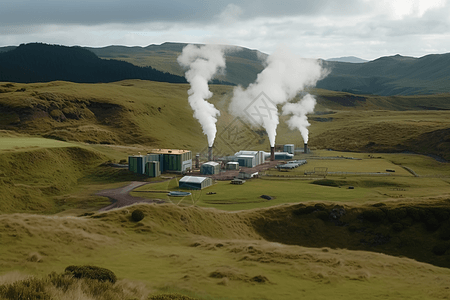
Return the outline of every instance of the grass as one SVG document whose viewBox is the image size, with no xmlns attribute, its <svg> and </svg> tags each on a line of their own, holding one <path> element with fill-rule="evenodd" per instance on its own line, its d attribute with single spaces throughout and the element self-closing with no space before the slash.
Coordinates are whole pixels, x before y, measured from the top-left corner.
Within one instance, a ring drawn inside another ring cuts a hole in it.
<svg viewBox="0 0 450 300">
<path fill-rule="evenodd" d="M 250 180 L 240 187 L 223 181 L 183 199 L 170 198 L 174 204 L 142 205 L 91 215 L 110 200 L 93 195 L 99 190 L 118 187 L 143 178 L 109 166 L 107 162 L 119 162 L 128 156 L 155 147 L 185 148 L 200 152 L 204 147 L 205 139 L 198 124 L 187 111 L 187 86 L 135 81 L 127 81 L 112 84 L 82 85 L 61 82 L 24 85 L 14 84 L 13 90 L 25 87 L 25 92 L 0 93 L 0 104 L 13 110 L 0 131 L 0 241 L 0 260 L 2 280 L 11 282 L 24 279 L 13 271 L 42 278 L 53 272 L 61 273 L 68 265 L 95 265 L 113 270 L 120 280 L 126 279 L 149 290 L 150 295 L 166 292 L 178 292 L 201 299 L 295 299 L 302 298 L 365 299 L 445 299 L 448 295 L 448 256 L 446 232 L 450 225 L 444 214 L 448 210 L 450 165 L 422 155 L 373 153 L 385 149 L 398 151 L 416 141 L 423 142 L 423 134 L 448 127 L 448 111 L 366 111 L 369 107 L 353 107 L 333 106 L 333 114 L 318 116 L 334 118 L 330 122 L 311 121 L 310 146 L 314 149 L 306 165 L 288 172 L 268 171 L 267 175 L 283 175 Z M 226 112 L 231 87 L 215 86 L 213 102 L 223 112 L 218 122 L 220 132 L 234 118 Z M 152 192 L 178 189 L 176 179 L 142 186 L 132 195 L 168 199 L 165 192 Z M 276 142 L 302 144 L 299 132 L 288 130 L 282 117 Z M 55 110 L 66 111 L 67 115 L 83 112 L 83 117 L 63 121 L 48 117 L 37 118 L 44 112 L 50 114 Z M 303 171 L 326 166 L 330 172 L 348 172 L 328 175 L 326 179 L 305 176 Z M 417 220 L 410 215 L 391 221 L 394 209 L 422 210 Z M 145 217 L 140 223 L 130 221 L 131 211 L 137 207 L 144 211 Z M 343 208 L 347 214 L 338 223 L 328 218 L 332 210 Z M 268 149 L 267 136 L 259 135 L 261 139 L 248 146 L 253 149 Z M 387 168 L 396 171 L 388 176 L 370 176 L 354 172 L 386 172 Z M 367 99 L 377 110 L 388 105 L 385 100 Z M 379 221 L 364 219 L 364 210 L 381 217 Z M 315 150 L 321 147 L 344 150 L 357 150 L 361 153 Z M 353 157 L 361 160 L 323 158 L 330 157 Z M 408 100 L 403 99 L 419 104 L 429 98 Z M 264 194 L 275 197 L 268 201 L 259 197 Z M 325 109 L 327 102 L 319 102 L 319 109 Z M 403 167 L 411 169 L 420 177 L 415 177 Z M 434 248 L 445 251 L 440 255 L 433 253 Z M 91 217 L 76 217 L 90 211 Z"/>
<path fill-rule="evenodd" d="M 181 292 L 199 299 L 296 299 L 300 296 L 305 298 L 364 299 L 399 299 L 408 298 L 445 299 L 447 294 L 449 270 L 407 259 L 370 252 L 323 248 L 310 248 L 273 242 L 262 240 L 257 223 L 264 220 L 269 227 L 265 232 L 271 232 L 270 228 L 285 217 L 284 212 L 293 211 L 290 207 L 281 208 L 274 214 L 269 210 L 233 214 L 197 208 L 181 208 L 171 205 L 140 205 L 146 216 L 140 223 L 133 223 L 126 218 L 132 211 L 124 209 L 96 215 L 92 218 L 41 216 L 26 214 L 1 215 L 0 222 L 7 229 L 1 234 L 5 242 L 0 250 L 3 275 L 16 270 L 39 277 L 45 276 L 53 271 L 60 273 L 69 265 L 91 264 L 111 269 L 121 281 L 125 278 L 132 283 L 143 282 L 151 295 L 169 291 Z M 31 251 L 41 253 L 42 262 L 34 262 L 27 260 Z M 317 222 L 306 215 L 304 221 L 313 224 Z M 346 228 L 333 226 L 329 229 L 342 229 L 342 233 L 348 232 Z M 73 241 L 77 241 L 77 247 L 73 248 Z"/>
</svg>

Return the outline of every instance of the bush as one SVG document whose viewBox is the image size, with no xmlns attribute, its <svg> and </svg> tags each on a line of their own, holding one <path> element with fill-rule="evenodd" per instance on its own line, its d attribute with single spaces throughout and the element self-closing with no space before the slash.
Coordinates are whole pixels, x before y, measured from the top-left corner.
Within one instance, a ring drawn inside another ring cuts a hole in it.
<svg viewBox="0 0 450 300">
<path fill-rule="evenodd" d="M 0 295 L 2 298 L 14 300 L 18 299 L 37 300 L 50 300 L 51 296 L 46 292 L 46 286 L 45 281 L 33 278 L 31 278 L 24 280 L 15 282 L 11 284 L 7 285 L 0 286 Z"/>
<path fill-rule="evenodd" d="M 392 226 L 393 230 L 398 232 L 402 231 L 404 227 L 403 224 L 399 223 L 394 223 Z"/>
<path fill-rule="evenodd" d="M 450 246 L 448 243 L 441 243 L 434 246 L 432 250 L 435 255 L 444 255 L 449 248 Z"/>
<path fill-rule="evenodd" d="M 384 212 L 380 209 L 369 209 L 364 211 L 363 210 L 362 216 L 364 219 L 373 222 L 377 222 L 382 221 L 385 217 L 386 216 Z"/>
<path fill-rule="evenodd" d="M 73 266 L 68 266 L 65 270 L 66 273 L 69 273 L 73 275 L 73 277 L 78 278 L 86 278 L 93 279 L 101 281 L 108 281 L 112 283 L 115 283 L 117 279 L 115 274 L 111 271 L 105 268 L 104 268 L 93 266 L 85 265 L 87 266 L 75 266 L 71 265 Z"/>
<path fill-rule="evenodd" d="M 318 211 L 314 213 L 315 216 L 320 219 L 324 221 L 330 220 L 329 219 L 329 213 L 326 211 Z"/>
<path fill-rule="evenodd" d="M 313 206 L 303 206 L 305 207 L 301 207 L 293 211 L 293 214 L 297 216 L 307 214 L 309 214 L 316 210 L 317 209 Z"/>
<path fill-rule="evenodd" d="M 348 227 L 348 231 L 352 233 L 357 231 L 359 228 L 355 225 L 351 225 Z"/>
<path fill-rule="evenodd" d="M 387 214 L 388 217 L 391 222 L 398 222 L 407 217 L 408 215 L 407 210 L 403 208 L 396 208 L 398 209 L 393 209 L 388 211 Z"/>
<path fill-rule="evenodd" d="M 133 211 L 131 217 L 134 222 L 138 222 L 142 220 L 145 216 L 142 210 L 138 209 L 137 209 Z"/>
<path fill-rule="evenodd" d="M 425 220 L 425 224 L 428 231 L 433 232 L 437 230 L 440 226 L 440 224 L 438 220 L 433 216 L 431 216 Z"/>
</svg>

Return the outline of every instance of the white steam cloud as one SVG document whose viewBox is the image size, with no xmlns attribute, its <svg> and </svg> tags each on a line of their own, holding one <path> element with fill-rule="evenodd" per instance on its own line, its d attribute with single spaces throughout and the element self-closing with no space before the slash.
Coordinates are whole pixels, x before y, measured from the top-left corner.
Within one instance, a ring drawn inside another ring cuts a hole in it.
<svg viewBox="0 0 450 300">
<path fill-rule="evenodd" d="M 258 74 L 256 81 L 248 86 L 245 90 L 239 86 L 234 89 L 234 94 L 229 109 L 232 114 L 239 116 L 247 120 L 253 125 L 259 125 L 264 127 L 268 135 L 271 147 L 275 146 L 276 129 L 279 121 L 277 105 L 286 103 L 291 100 L 301 91 L 308 86 L 314 86 L 316 82 L 326 75 L 319 61 L 311 59 L 304 59 L 294 54 L 285 47 L 279 48 L 271 55 L 267 59 L 267 66 L 262 72 Z M 295 112 L 292 123 L 296 123 L 298 116 Z M 288 106 L 287 113 L 294 113 Z"/>
<path fill-rule="evenodd" d="M 309 94 L 303 97 L 299 103 L 287 103 L 282 107 L 283 115 L 288 115 L 292 114 L 292 117 L 286 122 L 291 130 L 298 129 L 300 132 L 304 141 L 304 143 L 308 143 L 309 132 L 308 128 L 310 125 L 307 118 L 307 114 L 314 112 L 315 104 L 316 106 L 316 101 L 314 97 Z"/>
<path fill-rule="evenodd" d="M 183 67 L 188 68 L 188 70 L 185 74 L 186 79 L 190 83 L 191 87 L 188 91 L 189 96 L 188 100 L 191 107 L 194 111 L 194 116 L 200 123 L 204 133 L 207 137 L 209 146 L 212 148 L 217 131 L 216 127 L 217 117 L 221 114 L 213 105 L 205 100 L 212 98 L 213 93 L 209 91 L 208 81 L 212 79 L 217 72 L 225 68 L 225 61 L 223 49 L 220 45 L 206 45 L 198 47 L 194 45 L 187 45 L 183 50 L 181 54 L 177 59 L 178 63 Z"/>
</svg>

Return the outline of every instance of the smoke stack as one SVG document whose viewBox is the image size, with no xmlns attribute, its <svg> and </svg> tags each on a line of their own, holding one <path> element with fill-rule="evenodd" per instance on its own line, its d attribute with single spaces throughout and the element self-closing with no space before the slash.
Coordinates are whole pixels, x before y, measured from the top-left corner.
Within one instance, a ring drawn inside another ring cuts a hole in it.
<svg viewBox="0 0 450 300">
<path fill-rule="evenodd" d="M 306 143 L 304 143 L 304 154 L 308 154 L 309 150 L 308 152 L 308 144 Z"/>
<path fill-rule="evenodd" d="M 270 156 L 271 161 L 275 161 L 275 147 L 271 147 L 270 151 L 271 149 L 271 158 Z"/>
<path fill-rule="evenodd" d="M 201 155 L 197 154 L 195 160 L 195 168 L 198 169 L 199 167 L 199 156 Z"/>
<path fill-rule="evenodd" d="M 208 161 L 212 161 L 213 160 L 212 147 L 208 147 Z"/>
</svg>

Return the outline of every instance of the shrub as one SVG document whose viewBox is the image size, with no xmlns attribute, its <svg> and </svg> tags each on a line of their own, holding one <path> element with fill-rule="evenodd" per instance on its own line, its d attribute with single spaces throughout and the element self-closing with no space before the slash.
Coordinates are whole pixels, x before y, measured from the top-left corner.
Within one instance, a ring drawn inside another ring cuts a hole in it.
<svg viewBox="0 0 450 300">
<path fill-rule="evenodd" d="M 402 208 L 396 208 L 398 209 L 393 209 L 388 211 L 387 214 L 388 217 L 391 222 L 398 222 L 404 218 L 406 218 L 408 214 L 406 209 Z"/>
<path fill-rule="evenodd" d="M 298 216 L 300 215 L 309 214 L 316 210 L 317 209 L 313 206 L 303 206 L 305 207 L 301 207 L 293 211 L 293 214 Z"/>
<path fill-rule="evenodd" d="M 408 207 L 407 210 L 408 215 L 414 220 L 417 221 L 421 221 L 423 216 L 423 211 L 417 208 L 413 207 Z"/>
<path fill-rule="evenodd" d="M 398 232 L 402 231 L 404 227 L 403 224 L 399 223 L 394 223 L 392 226 L 393 230 Z"/>
<path fill-rule="evenodd" d="M 385 217 L 386 216 L 384 212 L 382 210 L 378 209 L 374 208 L 376 209 L 370 209 L 363 211 L 362 216 L 365 219 L 372 222 L 377 222 L 382 221 Z"/>
<path fill-rule="evenodd" d="M 8 285 L 0 286 L 0 295 L 2 298 L 14 300 L 18 299 L 37 300 L 50 300 L 51 296 L 46 292 L 46 286 L 45 281 L 34 278 L 29 278 L 29 279 L 18 281 Z"/>
<path fill-rule="evenodd" d="M 428 231 L 433 232 L 437 230 L 440 226 L 440 224 L 438 220 L 433 216 L 429 216 L 425 221 L 425 224 Z"/>
<path fill-rule="evenodd" d="M 439 237 L 443 240 L 450 240 L 450 225 L 448 224 L 446 225 L 441 227 Z"/>
<path fill-rule="evenodd" d="M 348 227 L 348 231 L 354 233 L 352 232 L 356 232 L 358 229 L 359 228 L 355 225 L 351 225 Z"/>
<path fill-rule="evenodd" d="M 145 216 L 142 210 L 138 209 L 137 209 L 133 211 L 131 217 L 134 222 L 138 222 L 142 220 Z"/>
<path fill-rule="evenodd" d="M 112 283 L 115 283 L 117 279 L 115 274 L 111 271 L 105 268 L 104 268 L 93 266 L 85 265 L 87 266 L 75 266 L 71 265 L 73 266 L 68 266 L 65 270 L 66 273 L 69 273 L 73 275 L 73 277 L 78 278 L 84 278 L 95 279 L 101 281 L 108 281 Z"/>
<path fill-rule="evenodd" d="M 326 211 L 318 211 L 314 213 L 316 217 L 324 221 L 330 220 L 329 219 L 329 213 Z"/>
<path fill-rule="evenodd" d="M 444 255 L 449 248 L 450 246 L 448 243 L 442 243 L 435 245 L 432 250 L 435 255 Z"/>
</svg>

